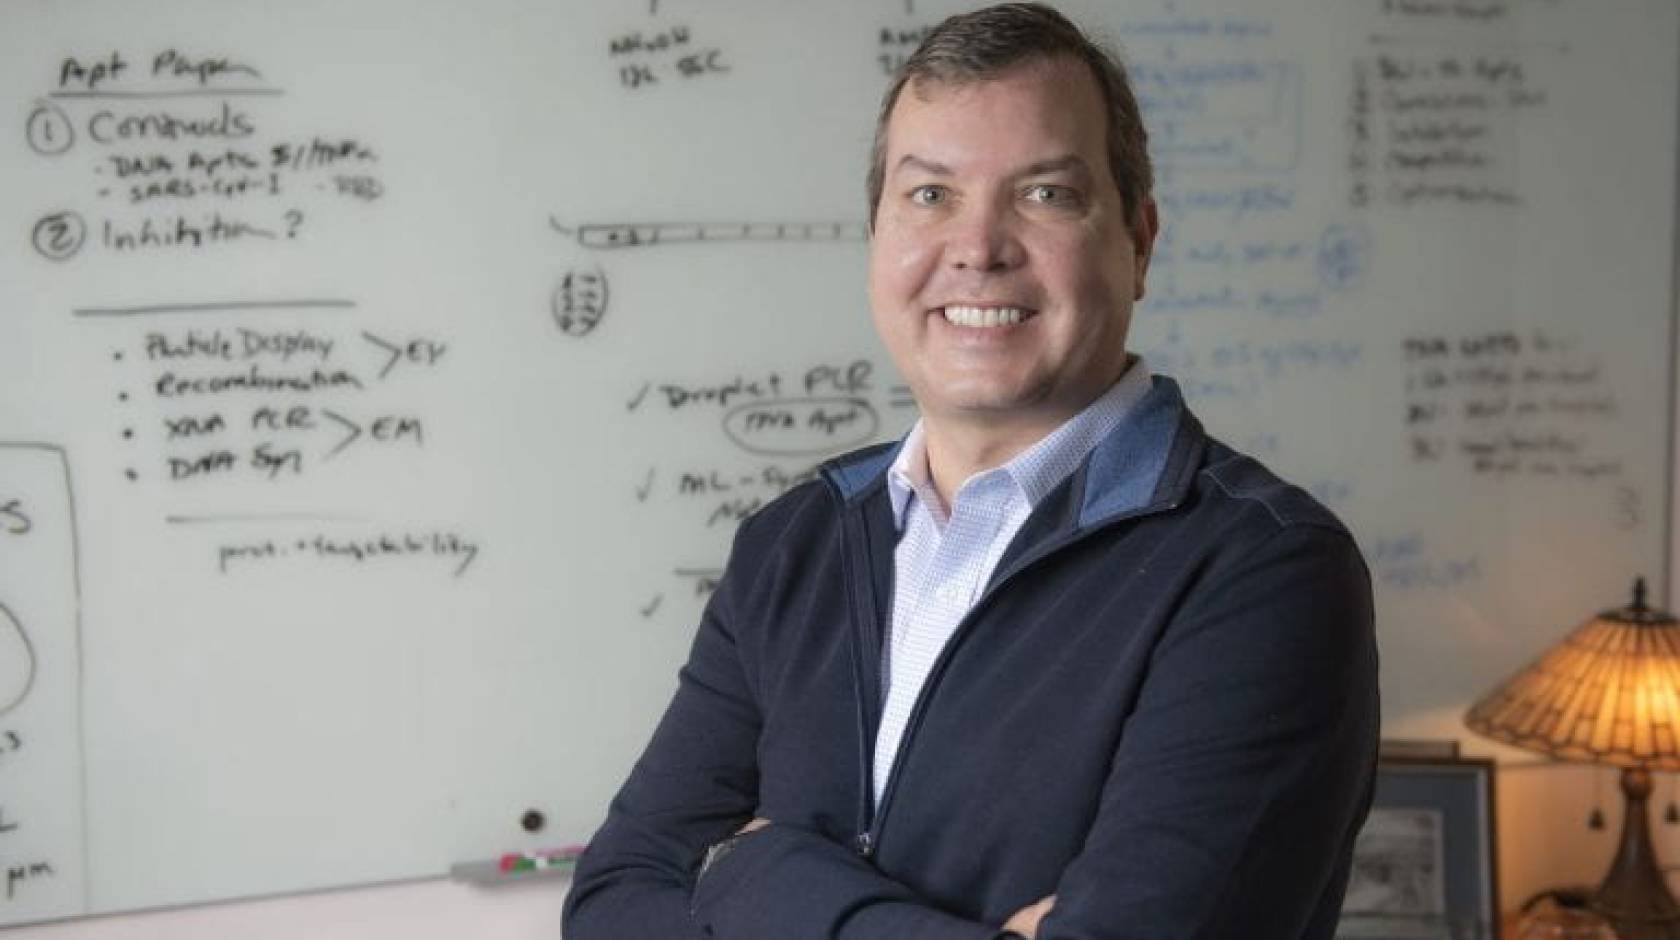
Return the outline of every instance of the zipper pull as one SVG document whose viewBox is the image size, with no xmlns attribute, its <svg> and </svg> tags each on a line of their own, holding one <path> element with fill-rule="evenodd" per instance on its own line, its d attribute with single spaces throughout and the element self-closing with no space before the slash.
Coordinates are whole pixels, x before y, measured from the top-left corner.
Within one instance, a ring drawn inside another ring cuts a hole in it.
<svg viewBox="0 0 1680 940">
<path fill-rule="evenodd" d="M 866 831 L 858 834 L 854 840 L 854 850 L 862 857 L 867 859 L 872 856 L 874 849 L 874 840 L 870 833 Z"/>
</svg>

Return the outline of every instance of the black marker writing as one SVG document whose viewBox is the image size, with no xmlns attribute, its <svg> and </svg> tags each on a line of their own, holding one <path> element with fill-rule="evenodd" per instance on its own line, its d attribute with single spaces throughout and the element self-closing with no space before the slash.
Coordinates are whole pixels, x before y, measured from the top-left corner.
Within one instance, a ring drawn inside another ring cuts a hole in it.
<svg viewBox="0 0 1680 940">
<path fill-rule="evenodd" d="M 0 500 L 0 534 L 19 536 L 28 534 L 33 529 L 33 521 L 25 511 L 21 500 L 16 499 Z"/>
</svg>

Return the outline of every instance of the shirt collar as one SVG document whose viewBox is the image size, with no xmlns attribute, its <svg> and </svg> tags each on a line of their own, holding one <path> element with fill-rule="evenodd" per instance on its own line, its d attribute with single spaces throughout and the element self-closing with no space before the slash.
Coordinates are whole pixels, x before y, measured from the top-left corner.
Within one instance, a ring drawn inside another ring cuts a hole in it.
<svg viewBox="0 0 1680 940">
<path fill-rule="evenodd" d="M 1120 379 L 1095 400 L 1048 435 L 1001 466 L 983 473 L 1003 471 L 1015 484 L 1031 508 L 1073 472 L 1103 438 L 1116 429 L 1151 388 L 1152 376 L 1143 357 L 1133 355 Z M 901 528 L 912 496 L 920 497 L 937 519 L 942 519 L 948 514 L 946 506 L 937 504 L 937 491 L 933 488 L 927 456 L 923 422 L 919 419 L 906 436 L 885 478 L 894 516 Z"/>
</svg>

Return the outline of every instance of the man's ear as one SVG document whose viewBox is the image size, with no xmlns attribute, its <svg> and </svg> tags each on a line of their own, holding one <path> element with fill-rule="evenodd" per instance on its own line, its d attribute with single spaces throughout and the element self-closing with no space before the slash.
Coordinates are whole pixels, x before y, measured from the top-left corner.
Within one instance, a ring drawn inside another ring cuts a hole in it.
<svg viewBox="0 0 1680 940">
<path fill-rule="evenodd" d="M 1152 198 L 1146 198 L 1137 213 L 1137 219 L 1132 232 L 1134 244 L 1134 301 L 1143 299 L 1145 293 L 1146 277 L 1158 228 L 1158 215 L 1156 203 Z"/>
</svg>

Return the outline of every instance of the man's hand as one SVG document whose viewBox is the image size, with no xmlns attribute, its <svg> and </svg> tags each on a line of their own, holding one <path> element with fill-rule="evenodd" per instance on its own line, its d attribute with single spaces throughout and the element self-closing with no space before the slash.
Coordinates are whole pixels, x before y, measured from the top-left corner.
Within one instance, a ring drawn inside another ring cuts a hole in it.
<svg viewBox="0 0 1680 940">
<path fill-rule="evenodd" d="M 1030 940 L 1035 940 L 1041 920 L 1052 910 L 1056 899 L 1053 894 L 1015 912 L 1003 926 L 1004 930 L 1014 932 Z M 737 838 L 772 825 L 772 820 L 759 817 L 751 820 L 734 833 Z"/>
<path fill-rule="evenodd" d="M 1030 940 L 1035 939 L 1042 918 L 1049 914 L 1054 905 L 1056 899 L 1053 894 L 1015 912 L 1003 926 L 1004 930 L 1014 932 Z M 760 817 L 753 819 L 744 825 L 735 833 L 736 838 L 772 825 L 773 821 Z"/>
<path fill-rule="evenodd" d="M 1012 915 L 1003 926 L 1003 930 L 1016 932 L 1029 940 L 1035 940 L 1041 920 L 1053 909 L 1056 898 L 1051 895 L 1023 908 Z"/>
</svg>

